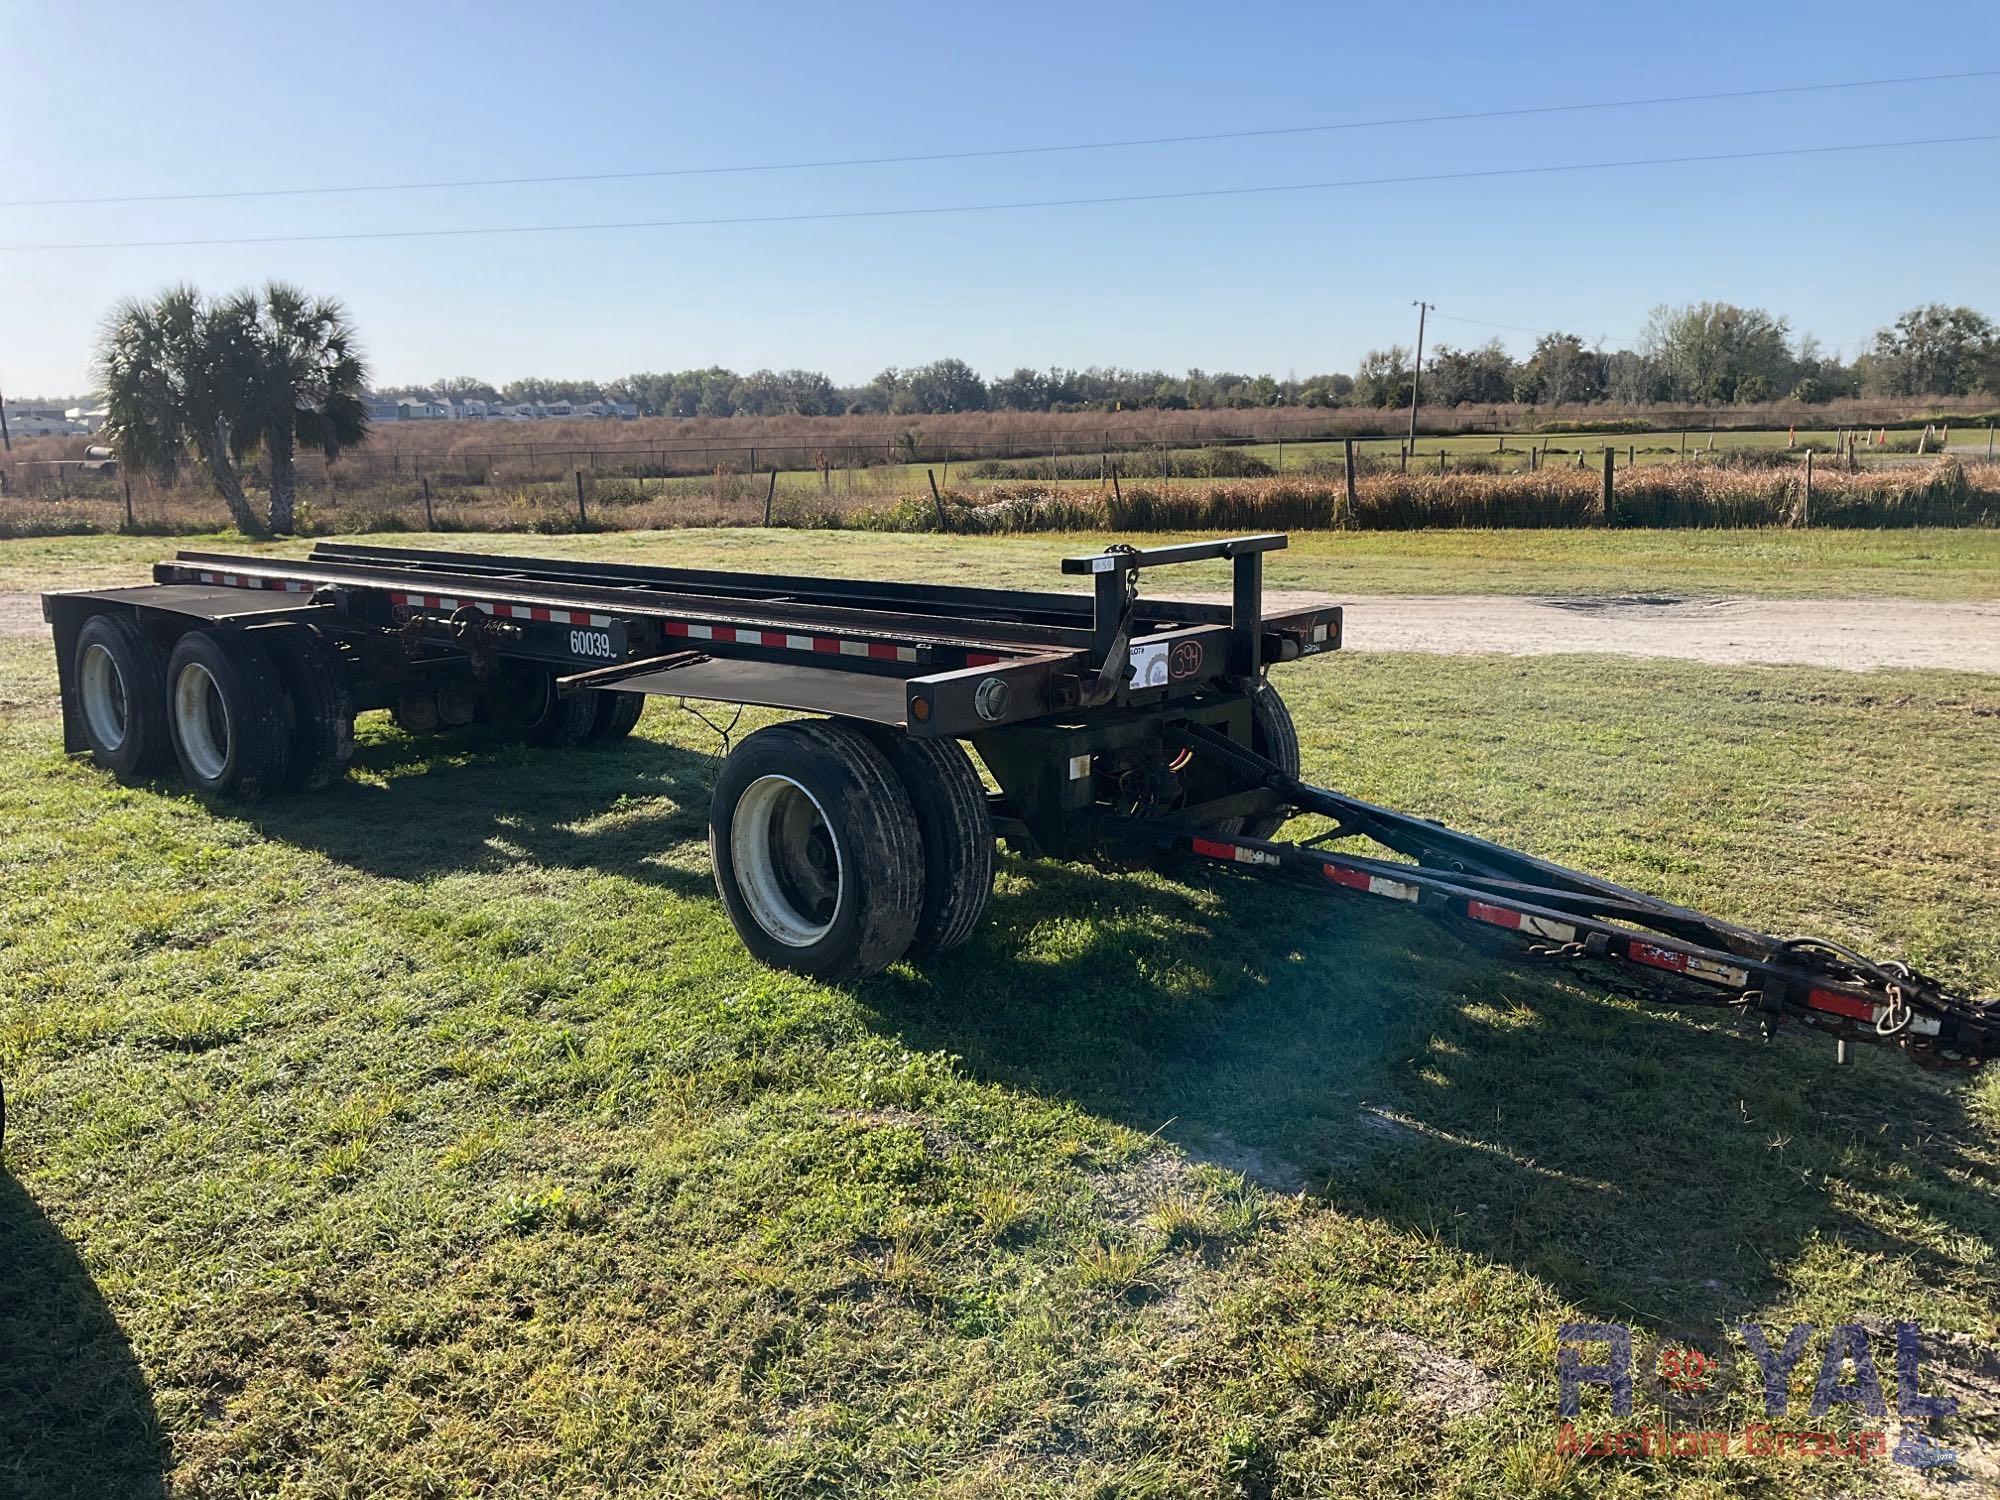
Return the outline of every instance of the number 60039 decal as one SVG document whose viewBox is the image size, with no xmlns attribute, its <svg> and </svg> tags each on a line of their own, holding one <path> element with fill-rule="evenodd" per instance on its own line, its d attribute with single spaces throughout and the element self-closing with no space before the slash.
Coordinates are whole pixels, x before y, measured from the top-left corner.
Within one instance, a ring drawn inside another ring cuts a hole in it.
<svg viewBox="0 0 2000 1500">
<path fill-rule="evenodd" d="M 608 632 L 592 630 L 570 630 L 569 635 L 569 648 L 574 654 L 593 657 L 610 658 L 614 655 L 612 639 Z"/>
</svg>

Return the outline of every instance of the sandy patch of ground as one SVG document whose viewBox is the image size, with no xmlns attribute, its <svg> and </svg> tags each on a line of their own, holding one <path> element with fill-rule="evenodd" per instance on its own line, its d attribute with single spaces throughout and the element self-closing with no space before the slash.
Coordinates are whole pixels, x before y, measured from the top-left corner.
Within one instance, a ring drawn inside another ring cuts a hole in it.
<svg viewBox="0 0 2000 1500">
<path fill-rule="evenodd" d="M 1346 600 L 1344 650 L 1537 655 L 1582 652 L 1701 661 L 1722 665 L 1781 663 L 1852 669 L 1934 667 L 2000 673 L 2000 605 L 1880 600 L 1767 600 L 1649 595 L 1560 598 L 1481 596 L 1366 596 Z"/>
<path fill-rule="evenodd" d="M 0 592 L 0 637 L 28 635 L 43 633 L 48 629 L 42 621 L 40 599 L 36 594 L 12 592 Z"/>
</svg>

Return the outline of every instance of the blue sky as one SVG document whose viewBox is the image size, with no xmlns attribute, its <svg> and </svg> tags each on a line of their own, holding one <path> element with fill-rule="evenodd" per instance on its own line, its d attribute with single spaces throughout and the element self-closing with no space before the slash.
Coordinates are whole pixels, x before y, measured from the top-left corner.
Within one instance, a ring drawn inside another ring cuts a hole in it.
<svg viewBox="0 0 2000 1500">
<path fill-rule="evenodd" d="M 1367 348 L 1412 338 L 1413 297 L 1437 304 L 1432 340 L 1533 342 L 1493 322 L 1627 340 L 1656 303 L 1720 299 L 1767 306 L 1830 343 L 1852 344 L 1915 302 L 1940 299 L 2000 311 L 2000 144 L 1003 213 L 448 239 L 0 253 L 0 389 L 53 395 L 82 389 L 95 326 L 112 301 L 183 278 L 216 290 L 277 276 L 347 299 L 384 383 L 460 374 L 598 376 L 702 364 L 817 367 L 844 381 L 950 354 L 989 372 L 1056 362 L 1310 373 L 1351 367 Z M 724 165 L 1042 145 L 2000 67 L 2000 6 L 1901 13 L 1863 5 L 1536 4 L 1406 7 L 1151 5 L 343 5 L 0 5 L 0 200 Z M 624 182 L 198 203 L 0 209 L 0 245 L 774 214 L 1176 191 L 2000 132 L 2000 77 L 1931 85 L 1056 155 Z"/>
</svg>

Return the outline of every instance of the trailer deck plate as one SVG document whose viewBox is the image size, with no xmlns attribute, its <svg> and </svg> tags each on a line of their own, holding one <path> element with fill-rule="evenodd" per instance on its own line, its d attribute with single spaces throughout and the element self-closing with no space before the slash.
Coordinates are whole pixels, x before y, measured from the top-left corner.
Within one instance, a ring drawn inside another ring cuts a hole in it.
<svg viewBox="0 0 2000 1500">
<path fill-rule="evenodd" d="M 892 726 L 903 726 L 906 714 L 906 689 L 904 679 L 835 669 L 746 660 L 712 660 L 629 677 L 608 686 L 608 691 L 631 691 L 840 715 Z"/>
<path fill-rule="evenodd" d="M 155 584 L 50 595 L 51 599 L 85 599 L 107 601 L 203 619 L 219 623 L 241 618 L 260 618 L 283 613 L 321 613 L 332 607 L 316 602 L 306 593 L 281 591 L 261 592 L 219 585 L 187 584 Z"/>
</svg>

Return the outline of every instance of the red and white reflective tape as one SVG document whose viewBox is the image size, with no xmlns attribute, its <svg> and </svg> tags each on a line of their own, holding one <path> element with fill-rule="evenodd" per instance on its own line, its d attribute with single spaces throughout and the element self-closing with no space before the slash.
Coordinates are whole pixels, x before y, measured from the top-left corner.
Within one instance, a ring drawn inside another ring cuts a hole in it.
<svg viewBox="0 0 2000 1500">
<path fill-rule="evenodd" d="M 391 602 L 408 608 L 452 614 L 462 607 L 470 607 L 498 617 L 604 628 L 613 622 L 613 616 L 553 607 L 506 604 L 416 593 L 391 592 Z"/>
<path fill-rule="evenodd" d="M 1195 853 L 1211 858 L 1247 864 L 1277 866 L 1280 862 L 1278 855 L 1267 851 L 1237 844 L 1196 836 L 1191 839 L 1191 845 Z"/>
<path fill-rule="evenodd" d="M 1876 1005 L 1864 998 L 1830 990 L 1815 988 L 1808 992 L 1806 1004 L 1810 1008 L 1871 1024 L 1877 1023 L 1888 1011 L 1887 1005 Z M 1911 1014 L 1904 1029 L 1919 1035 L 1938 1035 L 1941 1030 L 1940 1022 L 1934 1017 Z"/>
<path fill-rule="evenodd" d="M 303 580 L 270 578 L 230 573 L 219 573 L 203 571 L 195 573 L 194 578 L 201 583 L 230 587 L 304 593 L 311 593 L 315 586 Z"/>
<path fill-rule="evenodd" d="M 1635 939 L 1627 942 L 1627 957 L 1633 962 L 1736 988 L 1744 988 L 1749 982 L 1748 972 L 1741 968 L 1705 958 L 1696 954 Z"/>
<path fill-rule="evenodd" d="M 1374 874 L 1368 871 L 1329 863 L 1322 865 L 1322 870 L 1327 879 L 1341 886 L 1379 896 L 1415 903 L 1419 898 L 1419 889 L 1413 885 Z"/>
<path fill-rule="evenodd" d="M 1501 928 L 1565 943 L 1576 941 L 1577 928 L 1567 923 L 1476 900 L 1468 900 L 1467 911 L 1470 918 Z"/>
<path fill-rule="evenodd" d="M 687 638 L 870 659 L 913 663 L 919 660 L 918 648 L 888 642 L 868 641 L 828 636 L 806 635 L 752 627 L 713 626 L 681 621 L 669 621 L 663 626 L 665 634 Z"/>
</svg>

